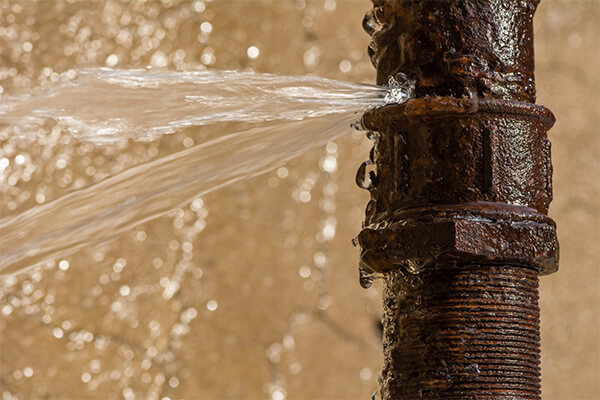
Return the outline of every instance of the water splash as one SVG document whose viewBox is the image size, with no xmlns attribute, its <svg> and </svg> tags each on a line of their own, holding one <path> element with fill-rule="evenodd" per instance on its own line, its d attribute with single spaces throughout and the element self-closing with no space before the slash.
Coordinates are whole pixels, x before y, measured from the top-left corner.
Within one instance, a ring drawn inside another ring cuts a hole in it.
<svg viewBox="0 0 600 400">
<path fill-rule="evenodd" d="M 344 134 L 366 108 L 381 106 L 410 95 L 394 93 L 405 89 L 400 86 L 391 88 L 336 81 L 310 76 L 286 77 L 268 74 L 229 72 L 186 72 L 120 71 L 101 69 L 80 71 L 75 79 L 68 77 L 50 89 L 33 94 L 10 98 L 0 106 L 0 121 L 26 140 L 41 126 L 52 120 L 79 139 L 98 144 L 127 140 L 152 140 L 186 127 L 229 121 L 251 122 L 250 128 L 217 138 L 150 162 L 140 164 L 85 188 L 73 191 L 48 203 L 33 207 L 19 214 L 0 219 L 0 275 L 15 273 L 51 257 L 70 253 L 81 247 L 108 242 L 119 233 L 164 214 L 194 198 L 234 182 L 266 172 L 307 151 L 322 146 Z"/>
<path fill-rule="evenodd" d="M 402 103 L 414 96 L 415 86 L 415 81 L 404 74 L 398 72 L 397 74 L 388 78 L 388 82 L 387 87 L 388 91 L 384 98 L 386 104 L 395 103 Z"/>
</svg>

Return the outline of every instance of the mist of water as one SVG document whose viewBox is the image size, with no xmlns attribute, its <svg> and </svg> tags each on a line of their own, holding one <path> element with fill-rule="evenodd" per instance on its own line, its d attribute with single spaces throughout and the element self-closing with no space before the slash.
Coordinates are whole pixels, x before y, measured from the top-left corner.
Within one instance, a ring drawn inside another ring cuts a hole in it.
<svg viewBox="0 0 600 400">
<path fill-rule="evenodd" d="M 108 242 L 120 232 L 157 217 L 199 196 L 231 183 L 266 172 L 305 152 L 323 145 L 350 131 L 350 125 L 358 120 L 365 109 L 406 100 L 411 94 L 409 86 L 383 87 L 330 80 L 312 76 L 290 77 L 267 74 L 231 72 L 157 72 L 141 70 L 122 71 L 101 69 L 81 71 L 44 90 L 3 100 L 0 106 L 0 122 L 15 135 L 28 139 L 48 121 L 54 122 L 79 139 L 100 145 L 123 140 L 153 140 L 186 127 L 208 125 L 226 121 L 251 122 L 248 129 L 225 135 L 153 161 L 137 165 L 85 188 L 73 191 L 52 201 L 0 219 L 0 275 L 15 273 L 50 257 L 67 254 L 81 247 Z"/>
</svg>

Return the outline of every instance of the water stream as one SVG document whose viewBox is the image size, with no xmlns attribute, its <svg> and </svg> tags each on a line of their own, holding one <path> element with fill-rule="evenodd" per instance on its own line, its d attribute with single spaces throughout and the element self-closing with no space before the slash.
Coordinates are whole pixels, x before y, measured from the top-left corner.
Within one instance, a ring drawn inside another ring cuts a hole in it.
<svg viewBox="0 0 600 400">
<path fill-rule="evenodd" d="M 266 172 L 307 151 L 325 144 L 348 132 L 350 125 L 358 120 L 365 109 L 406 100 L 410 94 L 409 87 L 395 81 L 386 87 L 336 81 L 312 76 L 286 76 L 228 71 L 220 72 L 172 72 L 162 71 L 93 69 L 67 74 L 56 84 L 29 94 L 4 99 L 0 107 L 0 125 L 23 140 L 31 140 L 39 127 L 55 124 L 79 140 L 99 145 L 127 140 L 151 141 L 184 128 L 232 121 L 249 123 L 247 128 L 215 138 L 168 156 L 137 165 L 92 185 L 69 193 L 52 201 L 0 219 L 0 275 L 16 273 L 49 257 L 69 253 L 81 247 L 110 241 L 118 233 L 166 213 L 173 208 L 230 183 Z"/>
</svg>

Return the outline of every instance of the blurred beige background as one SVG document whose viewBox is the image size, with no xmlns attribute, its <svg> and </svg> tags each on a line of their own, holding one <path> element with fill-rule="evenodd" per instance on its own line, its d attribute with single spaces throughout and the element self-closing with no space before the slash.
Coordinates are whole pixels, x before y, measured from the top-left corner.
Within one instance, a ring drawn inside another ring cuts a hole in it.
<svg viewBox="0 0 600 400">
<path fill-rule="evenodd" d="M 0 279 L 0 395 L 2 399 L 222 399 L 226 398 L 319 399 L 368 399 L 376 389 L 381 357 L 379 337 L 380 285 L 364 291 L 358 284 L 357 251 L 349 241 L 358 232 L 368 195 L 353 184 L 355 171 L 368 154 L 370 143 L 355 131 L 329 146 L 292 161 L 284 168 L 210 194 L 167 215 L 118 236 L 114 242 L 51 261 L 22 276 Z M 365 53 L 369 38 L 361 29 L 362 14 L 371 6 L 367 0 L 193 1 L 1 1 L 0 6 L 0 93 L 5 96 L 50 83 L 68 69 L 97 66 L 238 69 L 285 74 L 312 74 L 344 80 L 373 82 L 375 73 Z M 560 272 L 541 278 L 543 399 L 600 399 L 600 282 L 599 261 L 600 117 L 600 1 L 544 0 L 535 19 L 538 102 L 552 108 L 558 120 L 552 131 L 555 197 L 550 214 L 558 223 L 561 248 Z M 183 149 L 185 139 L 199 140 L 207 131 L 191 128 L 153 143 L 130 143 L 99 148 L 80 142 L 57 130 L 38 131 L 38 141 L 25 143 L 0 131 L 0 157 L 11 162 L 0 174 L 0 212 L 5 216 L 18 213 L 138 163 Z M 324 157 L 336 157 L 337 171 L 329 172 L 320 167 Z M 258 58 L 248 57 L 248 47 L 259 48 Z M 325 226 L 335 226 L 334 236 L 322 234 Z M 58 158 L 69 160 L 65 168 L 57 167 Z"/>
</svg>

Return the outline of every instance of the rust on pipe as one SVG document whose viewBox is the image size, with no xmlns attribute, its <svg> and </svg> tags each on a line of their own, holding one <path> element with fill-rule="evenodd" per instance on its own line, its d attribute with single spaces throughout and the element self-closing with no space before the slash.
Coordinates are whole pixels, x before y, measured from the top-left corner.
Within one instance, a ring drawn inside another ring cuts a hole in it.
<svg viewBox="0 0 600 400">
<path fill-rule="evenodd" d="M 373 39 L 368 49 L 380 84 L 399 72 L 415 81 L 415 98 L 401 104 L 391 105 L 365 113 L 362 123 L 375 143 L 370 158 L 370 197 L 363 227 L 356 240 L 361 248 L 361 285 L 368 286 L 374 274 L 385 277 L 383 328 L 384 364 L 380 377 L 380 394 L 385 399 L 540 399 L 538 275 L 555 272 L 559 263 L 555 222 L 546 215 L 552 197 L 550 149 L 547 132 L 555 121 L 549 109 L 535 104 L 532 21 L 538 0 L 510 0 L 373 0 L 374 8 L 367 13 L 362 24 Z"/>
</svg>

